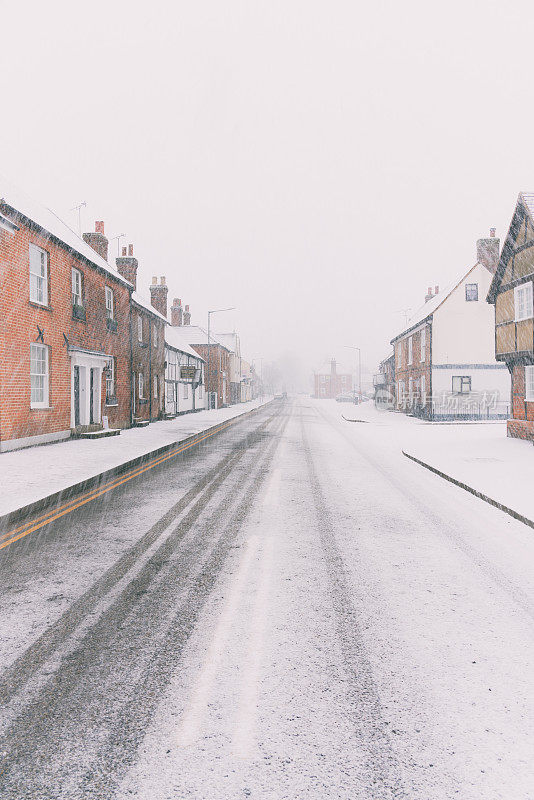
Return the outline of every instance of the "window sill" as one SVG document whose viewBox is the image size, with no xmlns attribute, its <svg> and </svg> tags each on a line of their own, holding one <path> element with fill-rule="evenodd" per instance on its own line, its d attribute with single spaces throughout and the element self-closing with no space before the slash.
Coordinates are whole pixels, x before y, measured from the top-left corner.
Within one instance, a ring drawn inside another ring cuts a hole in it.
<svg viewBox="0 0 534 800">
<path fill-rule="evenodd" d="M 114 402 L 106 402 L 104 406 L 109 408 L 112 407 L 118 407 L 118 402 L 116 401 Z"/>
<path fill-rule="evenodd" d="M 54 408 L 53 407 L 48 405 L 46 406 L 32 406 L 31 404 L 30 409 L 32 411 L 38 411 L 51 410 Z"/>
<path fill-rule="evenodd" d="M 31 306 L 35 308 L 52 312 L 53 308 L 49 305 L 41 304 L 36 301 L 29 300 L 28 303 Z"/>
</svg>

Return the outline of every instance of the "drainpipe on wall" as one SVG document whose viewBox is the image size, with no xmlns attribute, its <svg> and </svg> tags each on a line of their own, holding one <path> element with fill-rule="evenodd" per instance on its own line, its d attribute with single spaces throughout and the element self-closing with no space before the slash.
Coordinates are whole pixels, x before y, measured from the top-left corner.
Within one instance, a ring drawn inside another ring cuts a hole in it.
<svg viewBox="0 0 534 800">
<path fill-rule="evenodd" d="M 149 340 L 148 344 L 149 348 L 149 409 L 149 420 L 152 421 L 152 397 L 153 393 L 152 378 L 152 327 L 151 321 L 149 316 L 148 318 L 149 332 Z"/>
<path fill-rule="evenodd" d="M 129 400 L 130 416 L 130 427 L 133 427 L 134 421 L 134 409 L 133 394 L 135 391 L 135 382 L 133 372 L 133 347 L 132 324 L 132 294 L 133 290 L 131 288 L 129 298 L 129 347 L 130 351 L 129 364 L 130 386 L 130 396 Z"/>
</svg>

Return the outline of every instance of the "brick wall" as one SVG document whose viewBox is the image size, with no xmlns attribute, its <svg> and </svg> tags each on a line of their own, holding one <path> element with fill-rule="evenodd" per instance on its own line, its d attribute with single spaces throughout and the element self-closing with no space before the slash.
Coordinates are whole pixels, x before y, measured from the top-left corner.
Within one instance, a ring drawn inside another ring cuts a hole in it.
<svg viewBox="0 0 534 800">
<path fill-rule="evenodd" d="M 164 342 L 164 322 L 136 303 L 132 303 L 132 335 L 133 369 L 135 384 L 134 388 L 136 401 L 135 417 L 146 420 L 154 420 L 159 418 L 162 413 L 164 402 L 163 394 L 165 385 L 164 372 L 165 351 Z M 144 375 L 144 385 L 143 398 L 139 396 L 139 373 Z M 138 319 L 142 319 L 142 341 L 139 341 L 138 326 Z M 154 377 L 158 378 L 157 397 L 154 397 Z M 154 330 L 157 330 L 157 343 L 155 344 Z"/>
<path fill-rule="evenodd" d="M 212 343 L 210 347 L 209 366 L 209 375 L 208 372 L 208 346 L 200 344 L 191 345 L 194 350 L 205 360 L 204 370 L 205 378 L 206 391 L 210 392 L 217 391 L 217 396 L 218 408 L 223 404 L 223 372 L 226 372 L 226 404 L 230 404 L 231 400 L 230 393 L 230 353 L 224 348 L 217 344 Z"/>
<path fill-rule="evenodd" d="M 416 387 L 420 387 L 421 377 L 425 378 L 426 397 L 427 401 L 430 399 L 431 387 L 430 337 L 431 328 L 427 326 L 426 333 L 424 360 L 421 362 L 422 348 L 422 334 L 420 329 L 411 335 L 412 341 L 412 355 L 411 364 L 408 363 L 409 351 L 408 337 L 395 342 L 395 361 L 394 366 L 395 386 L 397 387 L 400 381 L 404 382 L 405 392 L 408 393 L 410 377 L 413 381 L 414 391 L 414 401 L 421 402 L 419 391 Z M 407 406 L 404 410 L 410 410 Z"/>
<path fill-rule="evenodd" d="M 102 414 L 108 416 L 111 427 L 126 427 L 130 418 L 129 288 L 91 265 L 24 219 L 11 216 L 21 228 L 14 236 L 0 230 L 0 320 L 0 436 L 2 440 L 39 436 L 69 430 L 71 422 L 71 364 L 65 336 L 70 345 L 114 356 L 115 366 L 117 406 L 105 407 L 105 379 L 102 380 Z M 39 338 L 39 328 L 49 354 L 49 409 L 30 409 L 30 344 Z M 45 308 L 29 301 L 29 246 L 31 242 L 48 252 L 48 304 Z M 71 267 L 79 268 L 83 277 L 83 294 L 86 320 L 73 319 Z M 105 285 L 113 289 L 117 332 L 108 330 L 106 322 Z"/>
</svg>

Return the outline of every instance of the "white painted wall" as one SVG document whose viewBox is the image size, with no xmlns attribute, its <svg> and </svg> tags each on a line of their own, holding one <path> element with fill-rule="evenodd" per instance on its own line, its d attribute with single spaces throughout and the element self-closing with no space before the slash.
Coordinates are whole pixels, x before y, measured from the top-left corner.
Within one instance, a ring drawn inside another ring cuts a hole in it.
<svg viewBox="0 0 534 800">
<path fill-rule="evenodd" d="M 471 376 L 471 389 L 472 395 L 479 395 L 481 400 L 484 394 L 493 395 L 499 404 L 510 404 L 510 376 L 507 367 L 503 364 L 501 369 L 476 369 L 465 367 L 456 367 L 444 369 L 432 369 L 432 395 L 434 399 L 440 400 L 444 395 L 452 395 L 452 376 Z"/>
<path fill-rule="evenodd" d="M 477 264 L 436 311 L 433 316 L 432 333 L 432 364 L 496 364 L 494 346 L 495 336 L 494 307 L 485 301 L 492 277 L 491 273 L 482 265 Z M 478 283 L 478 301 L 466 302 L 465 297 L 465 283 Z"/>
</svg>

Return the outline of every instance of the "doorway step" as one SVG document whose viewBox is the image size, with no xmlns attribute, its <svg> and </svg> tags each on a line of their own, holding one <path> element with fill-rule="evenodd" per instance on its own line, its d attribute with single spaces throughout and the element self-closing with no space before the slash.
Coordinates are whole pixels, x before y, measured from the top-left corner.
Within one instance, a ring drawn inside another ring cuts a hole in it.
<svg viewBox="0 0 534 800">
<path fill-rule="evenodd" d="M 145 419 L 139 418 L 135 418 L 134 416 L 134 427 L 147 427 L 150 423 L 150 421 Z"/>
</svg>

